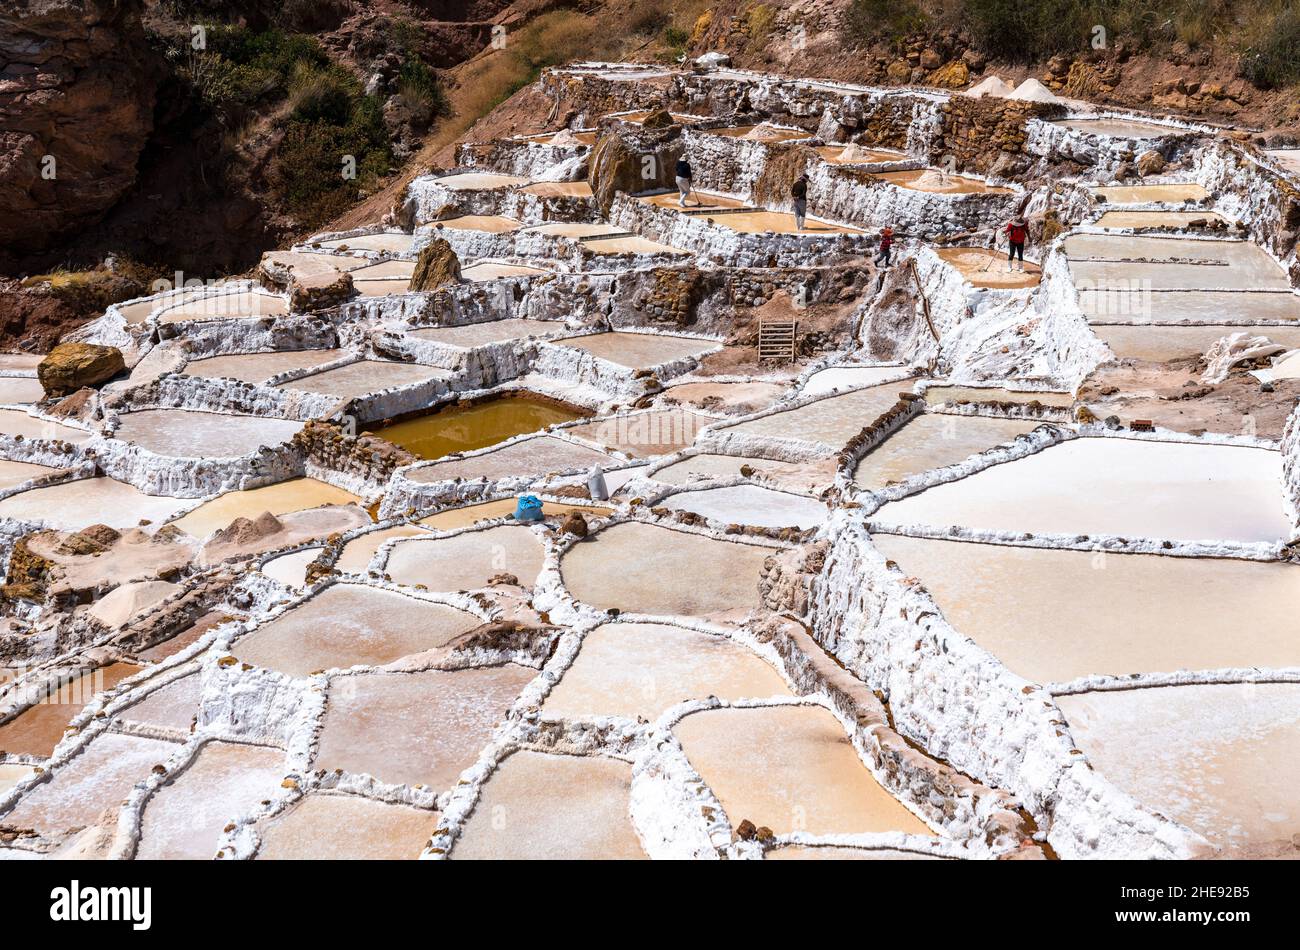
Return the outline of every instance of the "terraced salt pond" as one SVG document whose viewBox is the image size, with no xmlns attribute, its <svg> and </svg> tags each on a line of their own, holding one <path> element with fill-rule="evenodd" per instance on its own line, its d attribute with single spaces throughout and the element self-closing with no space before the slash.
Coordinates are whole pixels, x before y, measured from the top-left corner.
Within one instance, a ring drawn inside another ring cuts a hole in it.
<svg viewBox="0 0 1300 950">
<path fill-rule="evenodd" d="M 806 396 L 826 394 L 839 389 L 848 389 L 874 385 L 886 380 L 899 379 L 907 376 L 908 368 L 900 366 L 836 366 L 816 372 L 807 379 L 800 393 Z"/>
<path fill-rule="evenodd" d="M 1253 322 L 1300 321 L 1300 295 L 1280 287 L 1271 291 L 1151 290 L 1146 282 L 1131 286 L 1081 286 L 1079 296 L 1080 307 L 1093 324 L 1147 323 L 1165 325 L 1183 322 L 1214 324 L 1249 324 Z"/>
<path fill-rule="evenodd" d="M 1107 211 L 1096 222 L 1097 227 L 1122 229 L 1127 228 L 1154 228 L 1183 229 L 1188 227 L 1194 222 L 1205 222 L 1228 223 L 1228 219 L 1213 211 L 1193 211 Z"/>
<path fill-rule="evenodd" d="M 623 333 L 615 330 L 614 333 L 598 333 L 558 340 L 559 346 L 571 347 L 631 369 L 638 369 L 684 359 L 718 349 L 723 344 L 690 337 L 670 337 L 666 334 L 650 333 Z"/>
<path fill-rule="evenodd" d="M 0 816 L 0 827 L 31 830 L 43 836 L 57 839 L 94 824 L 106 810 L 116 810 L 136 782 L 149 775 L 153 766 L 167 760 L 180 747 L 171 743 L 147 738 L 108 733 L 95 738 L 87 747 L 59 769 L 50 780 L 33 789 L 8 813 Z"/>
<path fill-rule="evenodd" d="M 226 527 L 235 519 L 241 517 L 255 519 L 265 511 L 278 516 L 292 512 L 324 506 L 345 506 L 359 503 L 360 499 L 349 492 L 313 478 L 297 478 L 253 489 L 227 492 L 202 504 L 175 522 L 176 527 L 198 538 L 205 538 L 214 531 Z M 3 502 L 0 502 L 0 514 L 3 514 Z"/>
<path fill-rule="evenodd" d="M 793 527 L 804 529 L 815 527 L 826 520 L 827 510 L 824 504 L 802 495 L 779 491 L 755 485 L 739 485 L 709 489 L 701 489 L 682 492 L 672 495 L 659 502 L 659 506 L 672 510 L 692 512 L 724 525 L 737 524 L 776 528 Z"/>
<path fill-rule="evenodd" d="M 480 261 L 462 268 L 461 275 L 464 280 L 472 282 L 482 282 L 511 277 L 529 277 L 549 273 L 544 268 L 490 261 Z"/>
<path fill-rule="evenodd" d="M 169 779 L 149 800 L 143 814 L 140 839 L 135 858 L 147 860 L 173 859 L 208 860 L 214 856 L 223 829 L 233 818 L 257 809 L 261 801 L 273 798 L 280 791 L 285 769 L 283 751 L 266 747 L 211 741 L 203 747 L 194 761 L 179 774 Z"/>
<path fill-rule="evenodd" d="M 122 719 L 158 728 L 174 730 L 188 736 L 201 700 L 202 680 L 198 674 L 191 674 L 175 680 L 162 687 L 151 692 L 140 701 L 132 705 L 122 713 Z"/>
<path fill-rule="evenodd" d="M 927 836 L 934 832 L 883 789 L 862 763 L 835 716 L 821 707 L 785 705 L 772 707 L 716 709 L 690 714 L 672 729 L 692 764 L 721 803 L 734 830 L 745 818 L 780 835 L 802 830 L 812 834 L 847 834 L 894 831 Z"/>
<path fill-rule="evenodd" d="M 1281 498 L 1281 462 L 1279 453 L 1262 449 L 1112 438 L 1080 438 L 1056 445 L 1017 461 L 998 465 L 883 506 L 872 518 L 880 524 L 958 525 L 979 530 L 1041 534 L 1108 534 L 1128 538 L 1277 542 L 1289 533 Z"/>
<path fill-rule="evenodd" d="M 346 250 L 384 252 L 394 254 L 403 254 L 409 252 L 412 248 L 414 236 L 404 232 L 382 232 L 332 239 L 319 242 L 321 247 L 341 252 Z"/>
<path fill-rule="evenodd" d="M 37 379 L 30 377 L 16 377 L 0 376 L 0 404 L 29 404 L 43 400 L 45 396 L 43 387 Z"/>
<path fill-rule="evenodd" d="M 1052 120 L 1053 124 L 1077 131 L 1107 136 L 1139 139 L 1160 137 L 1179 134 L 1185 131 L 1174 126 L 1133 119 L 1103 117 L 1099 118 L 1073 118 Z"/>
<path fill-rule="evenodd" d="M 335 584 L 238 640 L 231 649 L 241 661 L 298 676 L 325 669 L 346 669 L 356 665 L 377 666 L 389 664 L 405 656 L 441 647 L 482 623 L 476 616 L 438 604 L 421 601 L 405 595 L 354 584 Z"/>
<path fill-rule="evenodd" d="M 1261 335 L 1290 349 L 1300 348 L 1300 327 L 1180 326 L 1133 326 L 1094 326 L 1094 332 L 1120 358 L 1164 361 L 1180 357 L 1199 356 L 1220 338 L 1245 330 L 1252 335 Z"/>
<path fill-rule="evenodd" d="M 35 417 L 22 410 L 14 409 L 0 409 L 0 434 L 11 436 L 21 436 L 25 439 L 61 440 L 75 444 L 87 441 L 92 437 L 92 433 L 83 429 L 75 428 L 50 420 Z"/>
<path fill-rule="evenodd" d="M 957 270 L 965 280 L 975 287 L 991 289 L 1020 289 L 1038 286 L 1041 280 L 1041 268 L 1036 264 L 1026 261 L 1023 270 L 1009 270 L 1006 255 L 994 250 L 964 247 L 935 248 L 936 255 Z"/>
<path fill-rule="evenodd" d="M 313 350 L 290 350 L 261 353 L 247 353 L 218 356 L 189 361 L 185 367 L 185 374 L 212 378 L 230 378 L 252 383 L 261 383 L 273 377 L 289 371 L 310 369 L 343 357 L 346 351 L 338 349 L 317 349 Z"/>
<path fill-rule="evenodd" d="M 758 605 L 757 581 L 764 559 L 774 552 L 771 548 L 734 542 L 646 524 L 631 522 L 610 526 L 569 549 L 560 561 L 565 587 L 578 600 L 600 609 L 618 608 L 626 612 L 666 615 L 704 615 L 737 609 L 747 610 Z"/>
<path fill-rule="evenodd" d="M 1293 606 L 1300 597 L 1300 567 L 1287 563 L 1057 550 L 914 538 L 876 533 L 871 538 L 882 554 L 922 581 L 951 625 L 1005 662 L 1012 671 L 1038 684 L 1066 682 L 1089 675 L 1245 668 L 1282 668 L 1300 666 L 1300 644 L 1294 636 Z"/>
<path fill-rule="evenodd" d="M 1003 186 L 991 185 L 982 179 L 956 174 L 950 174 L 939 169 L 927 168 L 910 170 L 881 172 L 875 173 L 872 177 L 896 186 L 912 190 L 942 194 L 982 194 L 1005 195 L 1014 193 L 1013 189 Z"/>
<path fill-rule="evenodd" d="M 1203 201 L 1211 197 L 1202 185 L 1194 183 L 1167 183 L 1161 184 L 1129 185 L 1096 187 L 1092 189 L 1095 194 L 1109 202 L 1120 204 L 1136 204 L 1152 202 L 1167 202 L 1171 203 Z"/>
<path fill-rule="evenodd" d="M 419 328 L 407 331 L 407 335 L 413 338 L 467 348 L 534 336 L 543 336 L 564 332 L 566 326 L 560 321 L 507 318 L 500 320 L 457 326 Z"/>
<path fill-rule="evenodd" d="M 860 461 L 854 473 L 855 484 L 867 489 L 878 489 L 920 473 L 954 464 L 974 454 L 1012 440 L 1018 435 L 1031 431 L 1035 425 L 1034 421 L 936 414 L 925 414 L 914 418 L 872 450 Z"/>
<path fill-rule="evenodd" d="M 452 373 L 445 369 L 417 364 L 374 360 L 362 360 L 337 368 L 323 371 L 281 384 L 278 388 L 330 395 L 342 398 L 354 398 L 381 391 L 449 377 Z"/>
<path fill-rule="evenodd" d="M 471 404 L 455 404 L 431 413 L 371 429 L 371 433 L 406 449 L 421 458 L 432 459 L 488 447 L 519 435 L 537 431 L 559 423 L 572 421 L 585 417 L 585 411 L 555 401 L 515 395 L 506 395 Z"/>
<path fill-rule="evenodd" d="M 1140 235 L 1099 234 L 1076 234 L 1066 238 L 1063 246 L 1070 260 L 1070 268 L 1076 282 L 1091 287 L 1148 288 L 1153 291 L 1202 289 L 1215 290 L 1290 290 L 1290 284 L 1283 269 L 1258 245 L 1245 241 L 1193 240 Z"/>
<path fill-rule="evenodd" d="M 113 688 L 127 678 L 139 672 L 143 667 L 127 663 L 113 663 L 78 677 L 59 686 L 43 700 L 0 725 L 0 750 L 12 754 L 48 758 L 62 739 L 69 724 L 97 694 Z"/>
<path fill-rule="evenodd" d="M 104 477 L 95 477 L 31 489 L 0 500 L 0 517 L 21 521 L 40 522 L 61 530 L 78 530 L 93 524 L 105 524 L 119 530 L 134 527 L 145 521 L 155 526 L 195 503 L 193 499 L 146 495 L 127 483 Z"/>
<path fill-rule="evenodd" d="M 549 695 L 542 709 L 547 718 L 571 718 L 614 716 L 652 721 L 673 705 L 686 700 L 716 696 L 727 701 L 790 695 L 785 683 L 772 668 L 746 648 L 726 638 L 664 624 L 612 623 L 599 626 L 584 637 L 578 657 Z"/>
<path fill-rule="evenodd" d="M 281 296 L 253 291 L 242 291 L 188 296 L 181 301 L 166 307 L 157 318 L 160 323 L 167 324 L 191 321 L 274 316 L 283 316 L 288 314 L 287 301 Z M 141 320 L 159 304 L 154 302 L 139 305 L 140 309 L 132 314 Z"/>
<path fill-rule="evenodd" d="M 271 418 L 266 416 L 233 415 L 180 409 L 148 409 L 119 415 L 120 424 L 115 434 L 118 439 L 136 444 L 157 454 L 175 458 L 216 458 L 245 456 L 256 452 L 259 448 L 280 445 L 290 441 L 303 426 L 301 422 Z"/>
<path fill-rule="evenodd" d="M 818 400 L 795 409 L 774 413 L 731 427 L 725 431 L 812 444 L 838 451 L 865 427 L 872 424 L 898 401 L 898 392 L 911 389 L 905 382 L 896 385 L 886 384 Z"/>
<path fill-rule="evenodd" d="M 576 860 L 640 859 L 645 857 L 629 817 L 631 767 L 625 762 L 594 756 L 561 756 L 521 750 L 508 757 L 486 783 L 480 799 L 452 849 L 451 859 Z"/>
<path fill-rule="evenodd" d="M 1294 857 L 1300 818 L 1295 789 L 1300 781 L 1300 685 L 1259 683 L 1184 686 L 1085 693 L 1057 698 L 1075 742 L 1101 775 L 1152 808 L 1188 825 L 1233 857 Z"/>
<path fill-rule="evenodd" d="M 927 387 L 924 394 L 927 405 L 957 404 L 963 402 L 1008 402 L 1026 404 L 1037 402 L 1045 406 L 1068 407 L 1074 402 L 1071 393 L 1027 390 L 1013 390 L 1002 387 L 988 387 L 945 385 L 933 385 Z"/>
<path fill-rule="evenodd" d="M 778 383 L 754 382 L 700 382 L 683 383 L 671 386 L 663 395 L 663 400 L 669 403 L 694 405 L 711 411 L 745 414 L 765 408 L 785 393 L 787 387 Z"/>
<path fill-rule="evenodd" d="M 0 492 L 17 486 L 32 479 L 53 473 L 56 469 L 51 467 L 32 463 L 0 460 Z"/>
<path fill-rule="evenodd" d="M 512 574 L 527 588 L 533 585 L 542 567 L 543 551 L 541 544 L 530 528 L 520 525 L 501 525 L 495 527 L 432 540 L 413 539 L 398 542 L 390 552 L 386 570 L 395 583 L 413 586 L 422 585 L 432 590 L 443 591 L 469 590 L 484 587 L 493 576 L 505 573 Z"/>
<path fill-rule="evenodd" d="M 514 664 L 493 667 L 401 673 L 374 673 L 335 678 L 331 681 L 325 719 L 312 767 L 370 775 L 386 783 L 419 785 L 439 791 L 454 787 L 462 771 L 472 765 L 523 688 L 537 675 L 535 670 Z"/>
<path fill-rule="evenodd" d="M 256 856 L 260 860 L 397 860 L 418 858 L 437 822 L 437 812 L 349 795 L 316 792 L 306 796 L 281 813 L 259 823 L 257 827 L 260 843 Z"/>
<path fill-rule="evenodd" d="M 305 582 L 307 568 L 321 552 L 320 547 L 313 547 L 275 558 L 263 564 L 260 569 L 262 573 L 289 587 L 302 587 Z"/>
<path fill-rule="evenodd" d="M 415 481 L 429 483 L 456 478 L 473 479 L 497 479 L 512 476 L 537 476 L 551 472 L 574 471 L 587 469 L 596 464 L 609 465 L 610 457 L 605 453 L 583 445 L 546 435 L 541 435 L 533 438 L 521 440 L 492 451 L 411 469 L 406 476 Z"/>
<path fill-rule="evenodd" d="M 796 480 L 799 473 L 806 471 L 806 467 L 798 463 L 747 457 L 701 453 L 691 456 L 660 469 L 654 473 L 653 480 L 667 484 L 686 485 L 701 478 L 729 477 L 741 475 L 741 469 L 746 466 L 756 474 L 784 480 Z M 813 480 L 811 476 L 807 481 L 810 485 Z"/>
<path fill-rule="evenodd" d="M 645 457 L 668 454 L 685 448 L 693 444 L 700 430 L 716 422 L 713 418 L 681 409 L 664 409 L 620 414 L 595 421 L 570 427 L 565 430 L 568 435 L 596 442 L 635 457 Z"/>
</svg>

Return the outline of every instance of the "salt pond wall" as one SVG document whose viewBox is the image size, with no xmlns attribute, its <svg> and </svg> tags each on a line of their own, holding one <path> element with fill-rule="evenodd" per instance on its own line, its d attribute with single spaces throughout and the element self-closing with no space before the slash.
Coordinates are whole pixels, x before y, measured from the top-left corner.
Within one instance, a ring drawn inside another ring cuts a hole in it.
<svg viewBox="0 0 1300 950">
<path fill-rule="evenodd" d="M 1187 858 L 1202 853 L 1207 843 L 1185 828 L 1148 811 L 1098 776 L 1075 751 L 1052 696 L 1040 687 L 1012 674 L 993 656 L 950 626 L 919 582 L 906 576 L 874 548 L 863 522 L 850 511 L 838 511 L 826 527 L 830 543 L 823 569 L 810 580 L 810 605 L 806 618 L 815 639 L 854 675 L 884 696 L 893 712 L 896 728 L 960 771 L 1018 796 L 1061 857 Z"/>
<path fill-rule="evenodd" d="M 1291 413 L 1287 421 L 1282 441 L 1283 480 L 1284 484 L 1284 502 L 1292 529 L 1289 541 L 1300 542 L 1300 404 Z"/>
</svg>

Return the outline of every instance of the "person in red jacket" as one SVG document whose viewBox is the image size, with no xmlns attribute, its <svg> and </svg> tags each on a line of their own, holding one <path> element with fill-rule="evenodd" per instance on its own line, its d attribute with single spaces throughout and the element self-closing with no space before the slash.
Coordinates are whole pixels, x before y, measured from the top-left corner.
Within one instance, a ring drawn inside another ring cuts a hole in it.
<svg viewBox="0 0 1300 950">
<path fill-rule="evenodd" d="M 1008 271 L 1014 270 L 1014 262 L 1018 256 L 1019 262 L 1019 271 L 1024 272 L 1024 249 L 1027 238 L 1027 223 L 1022 216 L 1016 216 L 1006 224 L 1004 231 L 1008 239 Z"/>
<path fill-rule="evenodd" d="M 879 249 L 874 259 L 877 262 L 883 262 L 884 267 L 889 267 L 891 263 L 891 257 L 893 238 L 893 229 L 889 226 L 885 226 L 881 231 L 879 243 Z"/>
</svg>

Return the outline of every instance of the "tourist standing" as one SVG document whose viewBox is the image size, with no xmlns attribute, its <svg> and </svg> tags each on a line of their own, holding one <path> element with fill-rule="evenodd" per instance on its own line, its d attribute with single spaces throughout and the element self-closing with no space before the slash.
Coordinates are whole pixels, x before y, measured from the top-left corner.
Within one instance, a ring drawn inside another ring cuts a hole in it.
<svg viewBox="0 0 1300 950">
<path fill-rule="evenodd" d="M 684 154 L 677 162 L 675 171 L 676 181 L 679 192 L 679 207 L 685 207 L 693 189 L 692 185 L 693 171 Z M 700 204 L 697 199 L 696 206 Z"/>
<path fill-rule="evenodd" d="M 1015 269 L 1015 262 L 1018 257 L 1020 271 L 1024 272 L 1024 250 L 1027 237 L 1027 223 L 1022 216 L 1018 215 L 1008 222 L 1004 230 L 1007 236 L 1009 245 L 1008 254 L 1008 271 Z"/>
<path fill-rule="evenodd" d="M 879 245 L 879 249 L 874 259 L 878 263 L 883 263 L 883 267 L 889 267 L 891 263 L 891 259 L 893 238 L 893 232 L 892 227 L 886 226 L 881 231 Z"/>
<path fill-rule="evenodd" d="M 806 174 L 800 174 L 791 185 L 790 193 L 793 200 L 793 207 L 796 226 L 796 230 L 803 231 L 806 217 L 807 201 L 808 178 Z"/>
</svg>

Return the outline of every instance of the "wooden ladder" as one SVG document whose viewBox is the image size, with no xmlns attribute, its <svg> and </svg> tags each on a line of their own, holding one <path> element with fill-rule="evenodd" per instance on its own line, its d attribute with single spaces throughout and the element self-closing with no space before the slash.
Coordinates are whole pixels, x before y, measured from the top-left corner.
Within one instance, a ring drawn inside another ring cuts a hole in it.
<svg viewBox="0 0 1300 950">
<path fill-rule="evenodd" d="M 795 360 L 797 343 L 797 321 L 760 321 L 758 349 L 760 362 L 768 361 L 775 362 L 789 362 Z"/>
</svg>

